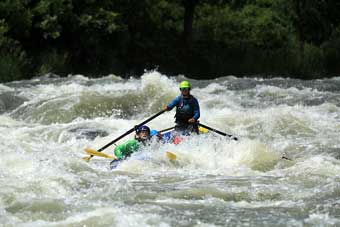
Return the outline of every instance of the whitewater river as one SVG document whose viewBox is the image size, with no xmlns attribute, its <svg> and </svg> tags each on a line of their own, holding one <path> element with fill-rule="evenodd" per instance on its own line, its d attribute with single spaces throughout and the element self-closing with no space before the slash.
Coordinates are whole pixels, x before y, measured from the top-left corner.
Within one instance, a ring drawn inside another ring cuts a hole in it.
<svg viewBox="0 0 340 227">
<path fill-rule="evenodd" d="M 54 76 L 46 76 L 30 80 L 0 84 L 0 226 L 162 226 L 195 226 L 199 227 L 224 226 L 340 226 L 340 77 L 327 79 L 307 81 L 277 78 L 270 79 L 225 77 L 213 80 L 190 80 L 193 86 L 192 93 L 199 100 L 201 109 L 201 123 L 238 137 L 238 142 L 212 132 L 203 135 L 186 138 L 179 145 L 154 143 L 142 150 L 147 160 L 126 160 L 113 172 L 109 167 L 110 159 L 95 157 L 89 162 L 84 161 L 86 147 L 98 149 L 157 112 L 179 93 L 178 82 L 186 77 L 168 77 L 157 72 L 147 72 L 139 79 L 124 79 L 114 76 L 92 79 L 78 75 L 61 78 Z M 174 125 L 174 110 L 159 116 L 147 124 L 154 129 L 161 130 Z M 177 155 L 177 162 L 169 162 L 164 155 L 167 150 Z M 133 138 L 132 133 L 117 143 Z M 113 146 L 102 152 L 112 154 Z"/>
</svg>

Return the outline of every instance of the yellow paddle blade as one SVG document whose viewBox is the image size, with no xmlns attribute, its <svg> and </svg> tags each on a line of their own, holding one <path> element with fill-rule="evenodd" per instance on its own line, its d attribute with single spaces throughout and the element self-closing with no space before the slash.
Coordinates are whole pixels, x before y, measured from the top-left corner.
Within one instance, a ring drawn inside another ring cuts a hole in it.
<svg viewBox="0 0 340 227">
<path fill-rule="evenodd" d="M 209 132 L 209 130 L 203 127 L 199 127 L 199 132 L 201 133 L 205 133 Z"/>
<path fill-rule="evenodd" d="M 83 157 L 82 159 L 86 161 L 87 162 L 89 162 L 91 158 L 91 156 L 87 156 L 89 157 Z"/>
<path fill-rule="evenodd" d="M 84 151 L 89 154 L 95 156 L 96 156 L 112 159 L 116 159 L 116 157 L 106 154 L 102 152 L 100 152 L 90 148 L 85 148 Z M 84 157 L 83 159 L 85 160 Z"/>
<path fill-rule="evenodd" d="M 177 157 L 174 153 L 170 152 L 167 151 L 166 153 L 166 157 L 171 161 L 175 161 L 177 158 Z"/>
</svg>

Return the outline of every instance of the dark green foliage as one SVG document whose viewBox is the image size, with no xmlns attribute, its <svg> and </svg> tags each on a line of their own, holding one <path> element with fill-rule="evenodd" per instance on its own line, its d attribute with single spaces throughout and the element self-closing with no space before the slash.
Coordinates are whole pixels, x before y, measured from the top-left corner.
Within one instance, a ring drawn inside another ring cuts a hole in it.
<svg viewBox="0 0 340 227">
<path fill-rule="evenodd" d="M 324 54 L 325 68 L 327 70 L 327 74 L 339 73 L 340 71 L 340 63 L 339 65 L 340 59 L 340 25 L 336 28 L 335 28 L 330 37 L 330 39 L 325 42 L 322 46 L 322 50 Z"/>
<path fill-rule="evenodd" d="M 297 75 L 305 79 L 339 74 L 340 46 L 340 5 L 337 0 L 204 0 L 80 0 L 2 0 L 0 4 L 0 81 L 8 81 L 28 78 L 50 72 L 62 75 L 76 73 L 97 76 L 113 73 L 124 76 L 139 75 L 146 69 L 155 68 L 170 75 L 181 74 L 198 78 L 208 78 L 232 74 L 241 76 L 254 74 L 290 76 Z"/>
<path fill-rule="evenodd" d="M 24 77 L 22 70 L 24 70 L 27 62 L 26 56 L 24 51 L 22 51 L 21 47 L 19 42 L 13 39 L 6 36 L 6 33 L 8 33 L 8 26 L 6 22 L 2 19 L 0 22 L 0 60 L 0 81 L 7 81 L 23 79 Z"/>
</svg>

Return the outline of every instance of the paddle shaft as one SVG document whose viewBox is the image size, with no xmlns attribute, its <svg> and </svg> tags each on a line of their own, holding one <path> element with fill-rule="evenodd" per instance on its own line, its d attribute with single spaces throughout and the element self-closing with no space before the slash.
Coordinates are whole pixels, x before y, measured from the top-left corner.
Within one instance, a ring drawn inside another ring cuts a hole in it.
<svg viewBox="0 0 340 227">
<path fill-rule="evenodd" d="M 160 133 L 168 131 L 174 129 L 176 127 L 171 127 L 169 128 L 168 128 L 158 131 Z"/>
<path fill-rule="evenodd" d="M 131 133 L 135 130 L 135 127 L 133 127 L 122 135 L 112 141 L 99 149 L 97 150 L 100 152 L 104 150 L 105 149 L 118 141 L 124 137 Z M 136 126 L 138 127 L 145 124 L 162 114 L 167 110 L 163 110 L 154 115 L 149 118 L 141 123 Z"/>
<path fill-rule="evenodd" d="M 227 136 L 234 139 L 234 140 L 238 140 L 238 138 L 237 138 L 232 135 L 222 132 L 218 130 L 205 125 L 200 123 L 197 124 L 207 129 L 217 133 L 224 136 Z"/>
</svg>

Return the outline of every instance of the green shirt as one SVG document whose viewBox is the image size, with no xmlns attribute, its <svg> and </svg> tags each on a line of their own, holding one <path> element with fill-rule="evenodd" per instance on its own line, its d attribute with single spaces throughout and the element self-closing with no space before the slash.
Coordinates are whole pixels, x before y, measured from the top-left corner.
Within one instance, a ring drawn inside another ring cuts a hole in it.
<svg viewBox="0 0 340 227">
<path fill-rule="evenodd" d="M 134 139 L 131 139 L 122 144 L 116 146 L 114 150 L 114 153 L 117 158 L 120 159 L 130 156 L 133 152 L 136 152 L 139 148 L 140 146 L 138 141 Z"/>
</svg>

